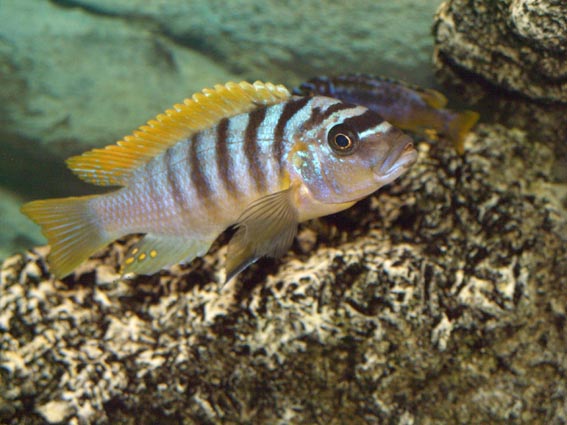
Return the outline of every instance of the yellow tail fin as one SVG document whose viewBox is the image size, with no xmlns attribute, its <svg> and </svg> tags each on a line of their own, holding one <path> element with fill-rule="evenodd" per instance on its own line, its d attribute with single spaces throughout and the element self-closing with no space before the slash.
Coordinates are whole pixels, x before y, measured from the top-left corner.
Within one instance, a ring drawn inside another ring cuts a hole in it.
<svg viewBox="0 0 567 425">
<path fill-rule="evenodd" d="M 51 251 L 47 258 L 52 271 L 57 277 L 62 278 L 69 274 L 81 263 L 96 251 L 112 241 L 100 227 L 89 205 L 89 200 L 97 196 L 74 197 L 34 201 L 23 205 L 21 211 L 40 226 L 51 247 Z"/>
<path fill-rule="evenodd" d="M 465 137 L 477 122 L 479 118 L 479 113 L 472 111 L 465 111 L 460 113 L 456 114 L 455 118 L 450 121 L 448 127 L 448 136 L 453 142 L 456 150 L 459 155 L 464 155 L 464 141 Z"/>
</svg>

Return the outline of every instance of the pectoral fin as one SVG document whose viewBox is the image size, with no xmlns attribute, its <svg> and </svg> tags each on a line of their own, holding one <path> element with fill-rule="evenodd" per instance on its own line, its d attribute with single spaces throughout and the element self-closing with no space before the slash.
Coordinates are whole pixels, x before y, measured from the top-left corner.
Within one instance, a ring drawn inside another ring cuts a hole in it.
<svg viewBox="0 0 567 425">
<path fill-rule="evenodd" d="M 226 282 L 258 259 L 263 256 L 279 257 L 287 251 L 292 242 L 297 230 L 298 214 L 292 203 L 292 188 L 283 191 L 268 195 L 252 203 L 243 213 L 237 222 L 237 230 L 230 242 L 228 247 L 226 269 Z"/>
<path fill-rule="evenodd" d="M 187 237 L 179 236 L 170 236 L 147 234 L 145 237 L 132 247 L 126 256 L 121 269 L 122 274 L 132 273 L 141 274 L 152 274 L 160 270 L 165 267 L 184 261 L 191 261 L 193 258 L 204 255 L 208 250 L 213 241 L 208 241 L 192 240 Z"/>
</svg>

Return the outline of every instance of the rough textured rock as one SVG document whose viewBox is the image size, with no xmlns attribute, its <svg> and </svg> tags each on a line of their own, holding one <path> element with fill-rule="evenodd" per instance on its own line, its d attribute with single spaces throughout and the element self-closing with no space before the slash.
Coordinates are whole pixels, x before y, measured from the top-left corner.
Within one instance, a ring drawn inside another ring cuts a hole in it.
<svg viewBox="0 0 567 425">
<path fill-rule="evenodd" d="M 455 68 L 447 66 L 437 69 L 436 76 L 446 89 L 458 95 L 459 99 L 471 108 L 481 113 L 481 121 L 485 123 L 496 123 L 511 128 L 518 128 L 526 132 L 528 139 L 541 141 L 554 151 L 554 164 L 552 168 L 552 179 L 557 182 L 567 183 L 567 127 L 566 123 L 567 111 L 567 104 L 555 103 L 541 103 L 515 93 L 504 93 L 494 89 L 493 85 L 488 84 L 469 74 L 462 74 Z"/>
<path fill-rule="evenodd" d="M 502 0 L 498 1 L 482 0 L 451 0 L 443 3 L 437 13 L 434 26 L 435 48 L 434 60 L 437 67 L 456 67 L 478 76 L 499 87 L 516 92 L 533 99 L 567 103 L 567 68 L 565 60 L 567 56 L 567 3 L 562 0 Z"/>
<path fill-rule="evenodd" d="M 211 423 L 531 423 L 564 424 L 567 420 L 567 239 L 564 187 L 550 182 L 551 151 L 519 131 L 484 125 L 469 138 L 464 159 L 445 147 L 420 145 L 420 160 L 403 179 L 344 213 L 302 225 L 298 241 L 281 261 L 263 261 L 242 273 L 239 283 L 220 289 L 218 271 L 226 250 L 219 244 L 205 258 L 150 277 L 138 277 L 131 281 L 117 280 L 116 267 L 131 241 L 115 243 L 63 281 L 55 280 L 45 271 L 45 247 L 7 260 L 2 267 L 0 293 L 0 422 L 5 423 Z"/>
</svg>

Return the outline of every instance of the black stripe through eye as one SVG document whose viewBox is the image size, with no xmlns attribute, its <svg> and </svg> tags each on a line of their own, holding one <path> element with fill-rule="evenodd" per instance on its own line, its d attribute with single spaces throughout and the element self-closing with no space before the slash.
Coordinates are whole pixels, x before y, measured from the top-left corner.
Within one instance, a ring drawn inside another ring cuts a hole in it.
<svg viewBox="0 0 567 425">
<path fill-rule="evenodd" d="M 363 133 L 368 130 L 377 126 L 384 121 L 381 116 L 370 110 L 368 110 L 361 114 L 344 120 L 342 124 L 350 128 L 355 129 L 359 133 Z"/>
</svg>

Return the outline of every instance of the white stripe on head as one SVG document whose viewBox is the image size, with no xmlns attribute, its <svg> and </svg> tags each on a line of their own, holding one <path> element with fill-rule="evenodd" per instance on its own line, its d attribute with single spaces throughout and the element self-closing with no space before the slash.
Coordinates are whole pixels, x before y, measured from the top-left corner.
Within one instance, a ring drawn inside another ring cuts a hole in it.
<svg viewBox="0 0 567 425">
<path fill-rule="evenodd" d="M 385 133 L 390 130 L 393 126 L 389 123 L 387 121 L 383 121 L 383 122 L 374 127 L 368 129 L 358 134 L 360 140 L 361 139 L 362 139 L 376 133 Z"/>
</svg>

